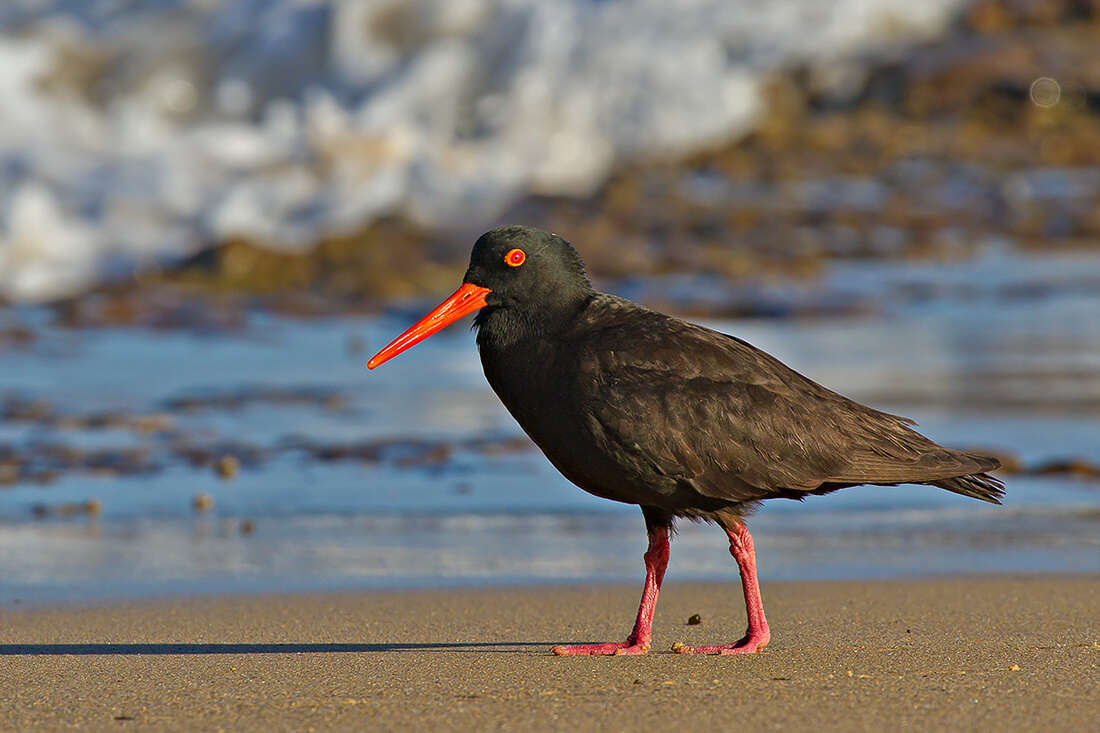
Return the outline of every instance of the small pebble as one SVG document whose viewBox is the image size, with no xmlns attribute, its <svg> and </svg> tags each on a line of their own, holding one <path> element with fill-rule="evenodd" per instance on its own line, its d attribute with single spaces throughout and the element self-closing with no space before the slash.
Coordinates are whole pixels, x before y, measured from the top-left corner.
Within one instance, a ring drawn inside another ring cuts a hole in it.
<svg viewBox="0 0 1100 733">
<path fill-rule="evenodd" d="M 8 485 L 16 483 L 19 478 L 19 466 L 11 463 L 0 464 L 0 485 Z"/>
<path fill-rule="evenodd" d="M 218 476 L 226 481 L 234 478 L 238 472 L 240 465 L 238 459 L 232 455 L 223 455 L 215 463 L 215 471 Z"/>
<path fill-rule="evenodd" d="M 194 496 L 192 500 L 192 506 L 194 510 L 199 513 L 205 513 L 212 509 L 214 505 L 214 498 L 208 493 L 202 492 Z"/>
<path fill-rule="evenodd" d="M 687 620 L 687 625 L 697 625 L 701 624 L 701 618 L 700 614 L 692 614 Z"/>
</svg>

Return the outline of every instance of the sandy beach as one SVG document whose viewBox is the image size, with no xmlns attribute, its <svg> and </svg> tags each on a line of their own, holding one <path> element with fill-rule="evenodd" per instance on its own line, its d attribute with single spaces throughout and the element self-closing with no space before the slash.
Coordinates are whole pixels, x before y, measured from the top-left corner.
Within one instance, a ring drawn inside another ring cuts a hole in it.
<svg viewBox="0 0 1100 733">
<path fill-rule="evenodd" d="M 1100 575 L 871 582 L 766 583 L 763 589 L 774 637 L 765 653 L 743 657 L 687 657 L 666 652 L 673 642 L 724 642 L 738 637 L 745 621 L 736 584 L 668 584 L 659 604 L 653 652 L 642 658 L 556 658 L 547 651 L 556 642 L 619 640 L 629 628 L 638 588 L 622 586 L 424 591 L 174 600 L 89 608 L 6 609 L 0 617 L 0 728 L 9 729 L 327 730 L 348 729 L 494 730 L 732 728 L 878 730 L 890 724 L 906 730 L 1096 730 L 1100 713 Z M 686 625 L 692 614 L 700 614 L 702 624 Z"/>
</svg>

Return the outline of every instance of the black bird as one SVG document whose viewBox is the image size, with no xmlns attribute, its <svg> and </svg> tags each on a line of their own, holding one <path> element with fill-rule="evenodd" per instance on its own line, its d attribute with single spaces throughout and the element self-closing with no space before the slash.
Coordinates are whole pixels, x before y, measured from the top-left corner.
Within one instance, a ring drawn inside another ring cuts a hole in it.
<svg viewBox="0 0 1100 733">
<path fill-rule="evenodd" d="M 743 521 L 764 499 L 799 499 L 857 485 L 928 484 L 998 505 L 1004 485 L 986 472 L 1000 467 L 997 459 L 944 448 L 912 429 L 913 421 L 872 409 L 828 390 L 742 340 L 662 314 L 592 288 L 578 253 L 562 237 L 531 228 L 511 226 L 492 230 L 477 239 L 461 288 L 367 362 L 371 369 L 465 315 L 476 311 L 477 344 L 487 380 L 514 418 L 566 479 L 596 496 L 641 506 L 649 537 L 644 591 L 634 629 L 625 642 L 554 647 L 555 654 L 640 654 L 649 651 L 653 614 L 669 555 L 669 537 L 675 518 L 712 521 L 725 531 L 740 572 L 748 616 L 748 632 L 736 643 L 704 647 L 673 646 L 680 653 L 750 653 L 765 648 L 770 638 L 757 582 L 753 541 Z"/>
</svg>

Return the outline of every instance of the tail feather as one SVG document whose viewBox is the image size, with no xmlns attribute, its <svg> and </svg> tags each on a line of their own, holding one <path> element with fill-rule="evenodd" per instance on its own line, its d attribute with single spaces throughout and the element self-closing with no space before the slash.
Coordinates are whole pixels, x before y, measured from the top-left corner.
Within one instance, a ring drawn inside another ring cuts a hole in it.
<svg viewBox="0 0 1100 733">
<path fill-rule="evenodd" d="M 1004 493 L 1004 483 L 987 473 L 1000 467 L 1000 461 L 996 458 L 947 449 L 931 443 L 932 449 L 919 455 L 918 459 L 901 460 L 892 456 L 866 452 L 854 454 L 853 461 L 842 471 L 814 489 L 811 493 L 827 493 L 843 487 L 862 484 L 895 485 L 907 483 L 932 485 L 962 495 L 997 504 Z"/>
<path fill-rule="evenodd" d="M 1000 498 L 1004 496 L 1004 485 L 1002 481 L 983 472 L 927 482 L 931 485 L 959 494 L 995 504 L 1001 504 Z"/>
<path fill-rule="evenodd" d="M 972 473 L 926 482 L 929 484 L 959 494 L 995 504 L 1001 504 L 1000 498 L 1004 496 L 1004 482 L 986 472 L 1000 468 L 1001 464 L 999 459 L 992 457 L 958 451 L 954 453 L 962 459 L 967 459 L 976 464 L 979 470 Z"/>
</svg>

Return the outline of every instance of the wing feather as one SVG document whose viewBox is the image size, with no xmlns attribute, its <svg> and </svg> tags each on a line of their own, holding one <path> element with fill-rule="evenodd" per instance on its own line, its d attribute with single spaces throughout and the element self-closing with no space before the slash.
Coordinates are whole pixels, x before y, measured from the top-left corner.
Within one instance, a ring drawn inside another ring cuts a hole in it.
<svg viewBox="0 0 1100 733">
<path fill-rule="evenodd" d="M 930 481 L 993 469 L 997 462 L 940 447 L 911 428 L 913 421 L 869 408 L 830 391 L 741 340 L 635 306 L 628 325 L 606 326 L 598 339 L 589 339 L 580 360 L 588 411 L 615 450 L 622 451 L 662 475 L 690 485 L 704 496 L 733 501 L 752 501 L 771 496 L 813 491 L 825 485 L 884 484 Z"/>
</svg>

